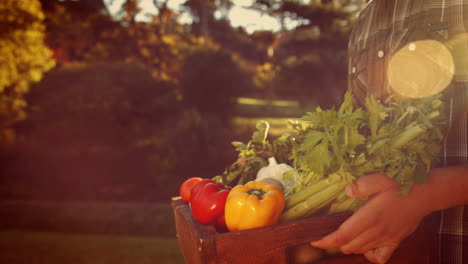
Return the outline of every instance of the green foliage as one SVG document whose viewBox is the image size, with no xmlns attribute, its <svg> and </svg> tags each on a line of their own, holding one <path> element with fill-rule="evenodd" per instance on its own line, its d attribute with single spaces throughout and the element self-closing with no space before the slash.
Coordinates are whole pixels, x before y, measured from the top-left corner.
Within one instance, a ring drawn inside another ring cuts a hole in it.
<svg viewBox="0 0 468 264">
<path fill-rule="evenodd" d="M 104 9 L 102 1 L 56 1 L 47 1 L 45 12 L 46 16 L 45 22 L 47 27 L 48 43 L 54 50 L 55 56 L 59 62 L 66 63 L 70 61 L 99 60 L 123 60 L 128 54 L 127 50 L 134 47 L 128 44 L 124 28 L 117 22 L 112 20 L 110 16 Z M 102 3 L 95 6 L 92 2 L 97 3 Z"/>
<path fill-rule="evenodd" d="M 232 144 L 238 153 L 238 159 L 224 170 L 222 174 L 217 176 L 213 179 L 224 184 L 234 186 L 238 184 L 242 184 L 256 179 L 257 174 L 260 169 L 268 165 L 268 159 L 273 156 L 278 163 L 289 163 L 291 154 L 290 152 L 293 139 L 289 134 L 285 134 L 273 140 L 267 138 L 270 130 L 270 125 L 267 121 L 261 120 L 256 123 L 256 129 L 252 134 L 251 139 L 246 143 L 235 141 Z"/>
<path fill-rule="evenodd" d="M 343 103 L 338 111 L 332 109 L 324 111 L 319 108 L 314 112 L 309 113 L 302 119 L 306 124 L 297 128 L 306 136 L 302 138 L 296 137 L 298 145 L 294 145 L 292 151 L 298 178 L 296 182 L 300 183 L 299 188 L 294 188 L 295 193 L 286 199 L 289 205 L 282 216 L 282 220 L 287 221 L 307 216 L 325 207 L 331 206 L 327 212 L 331 214 L 344 211 L 355 211 L 364 201 L 357 200 L 346 202 L 345 186 L 357 177 L 374 173 L 383 173 L 392 178 L 400 185 L 400 191 L 403 195 L 407 195 L 414 184 L 421 184 L 427 182 L 430 169 L 438 159 L 440 148 L 440 142 L 443 138 L 442 132 L 446 121 L 444 116 L 443 105 L 439 95 L 418 99 L 392 98 L 383 104 L 371 96 L 366 99 L 366 111 L 360 108 L 354 110 L 350 91 L 348 91 Z M 306 185 L 302 183 L 313 173 L 324 179 Z"/>
<path fill-rule="evenodd" d="M 191 35 L 185 34 L 183 26 L 178 23 L 173 12 L 167 8 L 161 8 L 160 13 L 149 22 L 139 22 L 135 20 L 139 10 L 136 1 L 126 1 L 123 7 L 124 17 L 121 21 L 116 21 L 99 5 L 94 6 L 90 1 L 56 1 L 47 8 L 47 27 L 49 38 L 49 43 L 54 49 L 59 60 L 65 63 L 72 61 L 133 61 L 144 64 L 154 78 L 174 83 L 178 82 L 181 64 L 187 49 L 197 45 L 197 39 Z"/>
<path fill-rule="evenodd" d="M 305 137 L 297 139 L 298 147 L 294 154 L 295 166 L 306 173 L 312 172 L 325 176 L 340 170 L 349 172 L 356 177 L 377 172 L 383 172 L 400 184 L 402 193 L 407 193 L 413 183 L 421 183 L 427 180 L 427 173 L 437 160 L 440 149 L 439 141 L 443 138 L 442 132 L 445 126 L 444 111 L 438 95 L 419 99 L 407 99 L 401 98 L 394 101 L 389 100 L 386 105 L 377 101 L 372 97 L 366 98 L 366 111 L 360 108 L 353 109 L 351 96 L 348 92 L 343 103 L 338 111 L 331 109 L 325 111 L 319 108 L 315 111 L 308 113 L 302 119 L 307 125 L 299 129 L 306 132 Z"/>
<path fill-rule="evenodd" d="M 0 259 L 5 259 L 9 263 L 30 263 L 32 259 L 40 259 L 49 264 L 73 263 L 77 261 L 83 264 L 102 263 L 148 263 L 153 262 L 161 264 L 181 264 L 185 263 L 177 240 L 174 233 L 172 238 L 153 236 L 131 236 L 122 234 L 116 235 L 90 234 L 81 234 L 71 233 L 19 231 L 1 230 L 0 237 L 1 241 L 9 241 L 8 245 L 0 249 Z M 50 221 L 54 221 L 52 213 Z M 81 211 L 82 217 L 87 216 Z M 19 255 L 18 252 L 24 252 Z M 128 217 L 125 213 L 124 217 Z M 172 223 L 174 222 L 172 215 Z"/>
<path fill-rule="evenodd" d="M 23 125 L 24 129 L 33 133 L 31 136 L 35 137 L 40 142 L 53 142 L 70 147 L 88 147 L 96 145 L 113 146 L 130 146 L 135 145 L 137 141 L 153 135 L 155 129 L 167 118 L 177 112 L 179 106 L 172 85 L 166 82 L 153 79 L 147 70 L 140 65 L 120 63 L 116 64 L 97 63 L 93 64 L 69 64 L 50 72 L 42 82 L 36 86 L 29 98 L 32 103 L 32 119 Z"/>
<path fill-rule="evenodd" d="M 346 89 L 346 83 L 344 78 L 345 74 L 345 70 L 337 72 L 337 68 L 344 68 L 344 61 L 336 64 L 333 64 L 323 58 L 323 54 L 319 55 L 314 54 L 300 57 L 292 56 L 282 62 L 278 69 L 276 74 L 273 79 L 273 84 L 277 95 L 281 98 L 297 98 L 303 107 L 309 104 L 318 105 L 325 108 L 338 104 L 342 98 L 343 91 Z"/>
<path fill-rule="evenodd" d="M 43 73 L 54 67 L 54 63 L 51 59 L 51 52 L 44 44 L 44 34 L 45 28 L 43 23 L 44 17 L 39 1 L 36 0 L 28 1 L 5 0 L 0 2 L 0 28 L 2 29 L 0 33 L 0 143 L 4 144 L 7 139 L 14 139 L 11 127 L 17 122 L 25 119 L 27 115 L 25 109 L 27 104 L 23 97 L 28 93 L 30 84 L 41 80 Z"/>
<path fill-rule="evenodd" d="M 234 158 L 234 152 L 229 140 L 232 136 L 232 127 L 216 116 L 207 114 L 201 115 L 197 110 L 186 110 L 176 119 L 175 124 L 170 130 L 170 134 L 169 141 L 174 151 L 175 173 L 181 179 L 192 177 L 210 178 L 222 172 L 226 164 Z"/>
<path fill-rule="evenodd" d="M 194 108 L 202 114 L 206 113 L 215 114 L 219 116 L 228 116 L 231 112 L 235 103 L 235 98 L 242 93 L 243 89 L 249 85 L 246 73 L 241 70 L 239 66 L 232 58 L 230 54 L 220 49 L 208 48 L 195 49 L 191 54 L 187 56 L 182 68 L 182 74 L 180 83 L 185 107 Z"/>
<path fill-rule="evenodd" d="M 154 22 L 152 23 L 135 23 L 132 28 L 128 28 L 128 31 L 122 33 L 127 35 L 126 40 L 131 42 L 132 49 L 128 50 L 128 58 L 141 62 L 149 69 L 153 77 L 158 79 L 165 80 L 175 83 L 179 82 L 181 68 L 186 55 L 191 48 L 199 45 L 202 41 L 197 39 L 190 35 L 184 35 L 179 24 L 175 29 L 175 32 L 162 34 L 157 32 L 164 26 Z M 107 43 L 111 45 L 112 41 Z"/>
<path fill-rule="evenodd" d="M 271 61 L 274 65 L 270 85 L 262 85 L 268 90 L 273 90 L 269 93 L 283 99 L 298 99 L 302 107 L 309 105 L 319 105 L 323 107 L 328 107 L 339 104 L 346 87 L 347 49 L 348 35 L 355 10 L 360 8 L 352 1 L 297 1 L 261 0 L 253 1 L 252 8 L 276 16 L 282 24 L 281 35 L 271 47 Z M 287 19 L 297 22 L 300 26 L 290 30 L 285 29 Z M 261 80 L 262 75 L 256 78 Z M 348 8 L 354 5 L 354 9 Z"/>
<path fill-rule="evenodd" d="M 175 94 L 173 84 L 166 81 L 155 80 L 144 66 L 133 63 L 75 63 L 60 66 L 49 72 L 42 81 L 34 87 L 29 95 L 31 117 L 18 125 L 18 132 L 27 139 L 28 145 L 21 149 L 21 156 L 29 165 L 24 171 L 45 182 L 53 178 L 53 182 L 65 188 L 74 184 L 87 184 L 86 188 L 71 190 L 70 196 L 81 198 L 115 196 L 140 197 L 155 197 L 160 200 L 174 195 L 177 183 L 174 176 L 175 158 L 168 125 L 178 114 L 181 108 Z M 158 186 L 168 187 L 156 193 L 148 191 Z M 19 171 L 12 165 L 8 167 L 13 173 Z M 56 179 L 48 174 L 56 175 Z M 112 189 L 118 189 L 115 194 Z M 123 193 L 117 193 L 121 188 Z"/>
<path fill-rule="evenodd" d="M 346 81 L 347 63 L 347 47 L 349 28 L 343 26 L 339 26 L 335 22 L 342 18 L 343 12 L 341 9 L 334 9 L 326 6 L 304 5 L 304 18 L 310 21 L 309 25 L 300 27 L 288 33 L 283 37 L 275 57 L 279 69 L 274 80 L 275 88 L 279 96 L 292 96 L 300 99 L 301 105 L 312 104 L 327 108 L 340 103 L 347 85 Z M 310 10 L 311 14 L 316 14 L 320 17 L 327 17 L 318 24 L 313 17 L 309 17 L 306 10 Z"/>
<path fill-rule="evenodd" d="M 297 166 L 307 173 L 312 172 L 322 175 L 327 175 L 338 170 L 346 164 L 350 162 L 350 158 L 358 154 L 357 149 L 366 142 L 365 136 L 360 134 L 363 124 L 368 115 L 361 109 L 353 109 L 351 94 L 347 93 L 343 102 L 339 110 L 330 109 L 324 110 L 318 107 L 316 111 L 308 113 L 301 119 L 308 123 L 310 127 L 298 148 L 297 157 Z"/>
</svg>

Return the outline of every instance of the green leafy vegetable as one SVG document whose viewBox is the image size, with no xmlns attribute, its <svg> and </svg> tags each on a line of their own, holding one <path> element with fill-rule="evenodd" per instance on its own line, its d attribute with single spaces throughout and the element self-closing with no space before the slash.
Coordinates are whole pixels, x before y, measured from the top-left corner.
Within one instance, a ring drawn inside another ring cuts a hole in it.
<svg viewBox="0 0 468 264">
<path fill-rule="evenodd" d="M 301 188 L 295 188 L 286 200 L 286 210 L 282 216 L 283 221 L 295 219 L 309 215 L 311 211 L 316 211 L 324 207 L 330 206 L 329 213 L 339 212 L 347 210 L 354 210 L 363 202 L 334 199 L 338 186 L 342 186 L 341 194 L 351 178 L 358 177 L 377 172 L 383 172 L 400 184 L 400 192 L 405 195 L 409 192 L 413 184 L 420 184 L 427 181 L 427 174 L 429 170 L 437 160 L 440 149 L 440 143 L 445 122 L 443 114 L 443 104 L 438 95 L 421 99 L 409 99 L 389 100 L 386 106 L 371 96 L 365 99 L 365 110 L 358 108 L 353 108 L 351 92 L 347 91 L 343 104 L 338 111 L 317 109 L 314 113 L 307 113 L 301 120 L 306 123 L 301 128 L 300 134 L 305 134 L 292 149 L 292 159 L 299 177 L 313 173 L 318 174 L 320 179 L 326 179 L 335 174 L 346 175 L 341 182 L 332 181 L 328 185 L 322 180 L 317 180 L 309 184 L 321 186 L 318 191 L 306 184 L 299 183 Z M 315 200 L 323 202 L 310 202 Z"/>
<path fill-rule="evenodd" d="M 256 129 L 253 133 L 251 139 L 248 143 L 238 142 L 232 142 L 233 145 L 238 153 L 238 160 L 229 166 L 222 174 L 215 177 L 212 179 L 227 185 L 243 184 L 249 181 L 255 180 L 258 172 L 262 168 L 268 165 L 268 157 L 274 157 L 280 163 L 291 164 L 290 160 L 291 142 L 292 139 L 290 135 L 286 134 L 271 142 L 267 139 L 270 126 L 268 122 L 264 121 L 261 121 L 256 124 Z"/>
<path fill-rule="evenodd" d="M 239 142 L 232 142 L 239 154 L 239 159 L 214 179 L 227 184 L 240 184 L 254 179 L 259 169 L 267 165 L 268 157 L 275 157 L 278 162 L 291 165 L 294 169 L 282 174 L 286 178 L 295 178 L 295 183 L 286 192 L 286 208 L 281 219 L 287 221 L 307 216 L 324 208 L 328 207 L 328 213 L 334 213 L 357 209 L 366 199 L 351 199 L 344 195 L 345 186 L 358 177 L 378 172 L 383 172 L 400 184 L 400 192 L 405 196 L 414 184 L 421 184 L 427 182 L 427 174 L 432 166 L 437 163 L 445 124 L 444 105 L 439 95 L 418 99 L 389 98 L 384 104 L 373 97 L 366 98 L 364 108 L 354 108 L 352 94 L 349 90 L 345 95 L 344 100 L 338 110 L 316 108 L 315 111 L 306 113 L 301 119 L 288 121 L 292 133 L 285 134 L 270 142 L 267 138 L 269 126 L 264 120 L 258 123 L 250 141 L 246 144 Z"/>
</svg>

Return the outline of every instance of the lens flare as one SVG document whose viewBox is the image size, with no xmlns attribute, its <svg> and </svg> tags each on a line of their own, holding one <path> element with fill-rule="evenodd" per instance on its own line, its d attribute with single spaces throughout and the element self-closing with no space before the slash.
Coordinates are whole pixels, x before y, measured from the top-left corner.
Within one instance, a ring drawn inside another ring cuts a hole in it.
<svg viewBox="0 0 468 264">
<path fill-rule="evenodd" d="M 413 98 L 419 98 L 433 95 L 440 92 L 446 88 L 451 82 L 455 72 L 455 66 L 453 57 L 449 49 L 443 43 L 433 40 L 422 40 L 409 43 L 405 46 L 393 54 L 389 61 L 387 72 L 387 77 L 390 85 L 393 90 L 402 96 Z"/>
<path fill-rule="evenodd" d="M 454 60 L 455 68 L 455 76 L 468 76 L 468 33 L 461 33 L 463 34 L 458 34 L 449 39 L 445 44 L 451 52 Z"/>
</svg>

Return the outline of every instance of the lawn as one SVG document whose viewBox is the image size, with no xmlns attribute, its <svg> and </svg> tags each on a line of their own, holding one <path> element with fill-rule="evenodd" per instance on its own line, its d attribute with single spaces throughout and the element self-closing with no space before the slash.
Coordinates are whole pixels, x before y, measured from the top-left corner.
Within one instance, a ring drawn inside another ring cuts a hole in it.
<svg viewBox="0 0 468 264">
<path fill-rule="evenodd" d="M 312 110 L 315 106 L 310 105 L 303 107 L 300 106 L 297 101 L 283 100 L 278 100 L 270 101 L 252 98 L 238 98 L 235 108 L 235 115 L 232 119 L 234 130 L 234 134 L 241 135 L 250 134 L 254 132 L 256 123 L 262 120 L 267 121 L 270 125 L 269 135 L 271 139 L 290 131 L 288 128 L 288 120 L 296 120 L 303 116 L 307 112 Z"/>
<path fill-rule="evenodd" d="M 275 100 L 271 101 L 267 100 L 252 98 L 238 98 L 237 103 L 234 108 L 236 115 L 248 117 L 270 116 L 281 117 L 298 117 L 302 115 L 306 112 L 314 108 L 312 105 L 309 105 L 304 107 L 300 106 L 297 101 L 285 100 Z"/>
<path fill-rule="evenodd" d="M 17 264 L 112 264 L 126 263 L 151 264 L 157 263 L 160 264 L 173 264 L 184 263 L 176 238 L 132 236 L 79 234 L 62 233 L 40 232 L 10 231 L 2 231 L 0 234 L 0 263 Z"/>
<path fill-rule="evenodd" d="M 33 264 L 37 263 L 52 264 L 78 264 L 159 263 L 184 263 L 177 240 L 172 209 L 169 204 L 115 203 L 56 202 L 32 201 L 0 201 L 0 257 L 0 263 L 17 264 Z"/>
</svg>

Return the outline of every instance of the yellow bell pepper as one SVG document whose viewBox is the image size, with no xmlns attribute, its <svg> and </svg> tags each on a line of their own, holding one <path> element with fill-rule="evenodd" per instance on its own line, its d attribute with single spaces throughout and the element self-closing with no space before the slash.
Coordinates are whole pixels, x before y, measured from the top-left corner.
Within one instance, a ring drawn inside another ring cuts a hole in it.
<svg viewBox="0 0 468 264">
<path fill-rule="evenodd" d="M 277 186 L 261 181 L 251 181 L 243 185 L 237 185 L 231 190 L 227 198 L 225 206 L 225 219 L 227 227 L 231 231 L 243 230 L 271 225 L 278 223 L 279 217 L 283 210 L 285 205 L 285 199 L 282 191 Z"/>
</svg>

